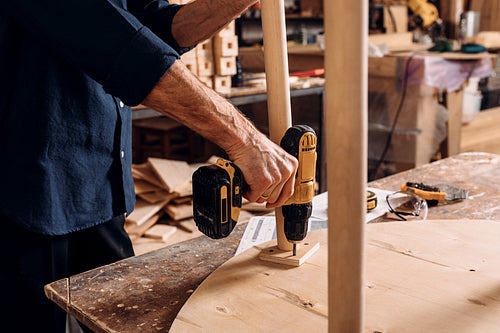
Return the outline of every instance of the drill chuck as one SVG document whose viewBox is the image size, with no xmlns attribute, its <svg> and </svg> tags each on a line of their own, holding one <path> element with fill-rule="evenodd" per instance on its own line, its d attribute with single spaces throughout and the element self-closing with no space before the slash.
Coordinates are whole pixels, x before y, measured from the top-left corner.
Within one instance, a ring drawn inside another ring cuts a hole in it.
<svg viewBox="0 0 500 333">
<path fill-rule="evenodd" d="M 296 204 L 286 205 L 282 207 L 282 213 L 285 221 L 284 226 L 284 232 L 286 237 L 288 241 L 293 243 L 302 241 L 306 237 L 308 229 L 308 221 L 311 215 L 312 211 L 312 202 L 307 203 L 298 205 Z"/>
</svg>

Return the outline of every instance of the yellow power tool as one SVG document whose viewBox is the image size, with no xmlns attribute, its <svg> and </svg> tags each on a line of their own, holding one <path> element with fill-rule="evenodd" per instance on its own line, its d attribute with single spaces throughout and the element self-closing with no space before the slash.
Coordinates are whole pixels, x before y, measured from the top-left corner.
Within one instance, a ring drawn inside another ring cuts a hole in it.
<svg viewBox="0 0 500 333">
<path fill-rule="evenodd" d="M 280 146 L 290 154 L 297 158 L 299 163 L 296 175 L 294 193 L 285 203 L 282 207 L 282 212 L 284 220 L 284 232 L 288 241 L 294 244 L 294 255 L 296 248 L 296 243 L 300 242 L 306 237 L 308 228 L 308 222 L 312 212 L 312 201 L 314 196 L 317 153 L 316 154 L 317 137 L 314 130 L 310 127 L 305 125 L 297 125 L 288 129 L 281 141 Z"/>
<path fill-rule="evenodd" d="M 229 161 L 219 159 L 216 164 L 200 167 L 192 176 L 193 196 L 193 211 L 194 219 L 199 230 L 208 236 L 215 239 L 227 237 L 235 227 L 240 212 L 242 197 L 246 184 L 239 168 Z M 308 222 L 312 212 L 312 200 L 314 196 L 316 165 L 317 156 L 316 152 L 317 136 L 311 127 L 303 125 L 297 125 L 288 129 L 279 145 L 290 154 L 297 158 L 299 165 L 296 175 L 294 193 L 285 203 L 282 207 L 285 235 L 288 240 L 293 243 L 299 242 L 307 236 Z"/>
</svg>

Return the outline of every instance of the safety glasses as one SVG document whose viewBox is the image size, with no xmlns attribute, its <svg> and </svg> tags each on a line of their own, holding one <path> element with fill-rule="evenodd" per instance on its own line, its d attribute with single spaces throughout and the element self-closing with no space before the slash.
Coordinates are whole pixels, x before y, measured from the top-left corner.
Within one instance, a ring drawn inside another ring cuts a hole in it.
<svg viewBox="0 0 500 333">
<path fill-rule="evenodd" d="M 389 212 L 393 214 L 403 221 L 414 220 L 426 220 L 428 212 L 428 206 L 426 200 L 422 198 L 414 193 L 410 192 L 403 192 L 399 191 L 387 195 L 386 200 L 389 208 Z"/>
</svg>

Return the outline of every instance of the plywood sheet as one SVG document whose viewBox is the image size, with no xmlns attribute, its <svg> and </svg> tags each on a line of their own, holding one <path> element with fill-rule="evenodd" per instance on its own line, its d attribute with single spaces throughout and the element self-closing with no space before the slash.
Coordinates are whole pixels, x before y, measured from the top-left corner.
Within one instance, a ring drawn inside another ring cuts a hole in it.
<svg viewBox="0 0 500 333">
<path fill-rule="evenodd" d="M 177 188 L 182 186 L 191 179 L 192 173 L 192 169 L 187 162 L 183 161 L 179 161 L 163 159 L 159 158 L 152 158 L 148 158 L 148 163 L 160 180 L 166 189 L 170 192 L 174 192 Z"/>
<path fill-rule="evenodd" d="M 500 223 L 494 221 L 452 220 L 439 220 L 422 222 L 400 222 L 368 224 L 366 230 L 366 275 L 365 284 L 366 304 L 364 332 L 419 332 L 497 332 L 500 325 L 500 248 L 497 244 L 500 237 Z M 320 250 L 302 266 L 293 268 L 260 261 L 258 255 L 268 244 L 253 248 L 233 258 L 219 268 L 203 282 L 182 308 L 169 332 L 327 332 L 327 249 L 326 230 L 310 232 L 308 237 L 321 241 Z"/>
</svg>

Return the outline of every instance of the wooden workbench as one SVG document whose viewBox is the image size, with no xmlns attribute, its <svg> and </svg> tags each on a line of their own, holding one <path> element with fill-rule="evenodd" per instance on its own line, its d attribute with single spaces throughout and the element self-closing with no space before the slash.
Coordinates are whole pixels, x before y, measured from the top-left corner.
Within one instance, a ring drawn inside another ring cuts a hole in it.
<svg viewBox="0 0 500 333">
<path fill-rule="evenodd" d="M 228 238 L 216 241 L 204 236 L 102 267 L 71 277 L 69 294 L 68 289 L 68 279 L 59 280 L 46 286 L 46 294 L 50 299 L 96 332 L 167 332 L 179 311 L 190 295 L 208 275 L 234 255 L 246 225 L 238 225 Z M 432 184 L 447 182 L 452 185 L 469 189 L 469 199 L 456 203 L 429 208 L 428 219 L 479 219 L 500 220 L 500 155 L 477 153 L 467 153 L 448 158 L 369 183 L 369 186 L 390 190 L 398 190 L 401 183 L 407 181 L 421 181 Z"/>
</svg>

